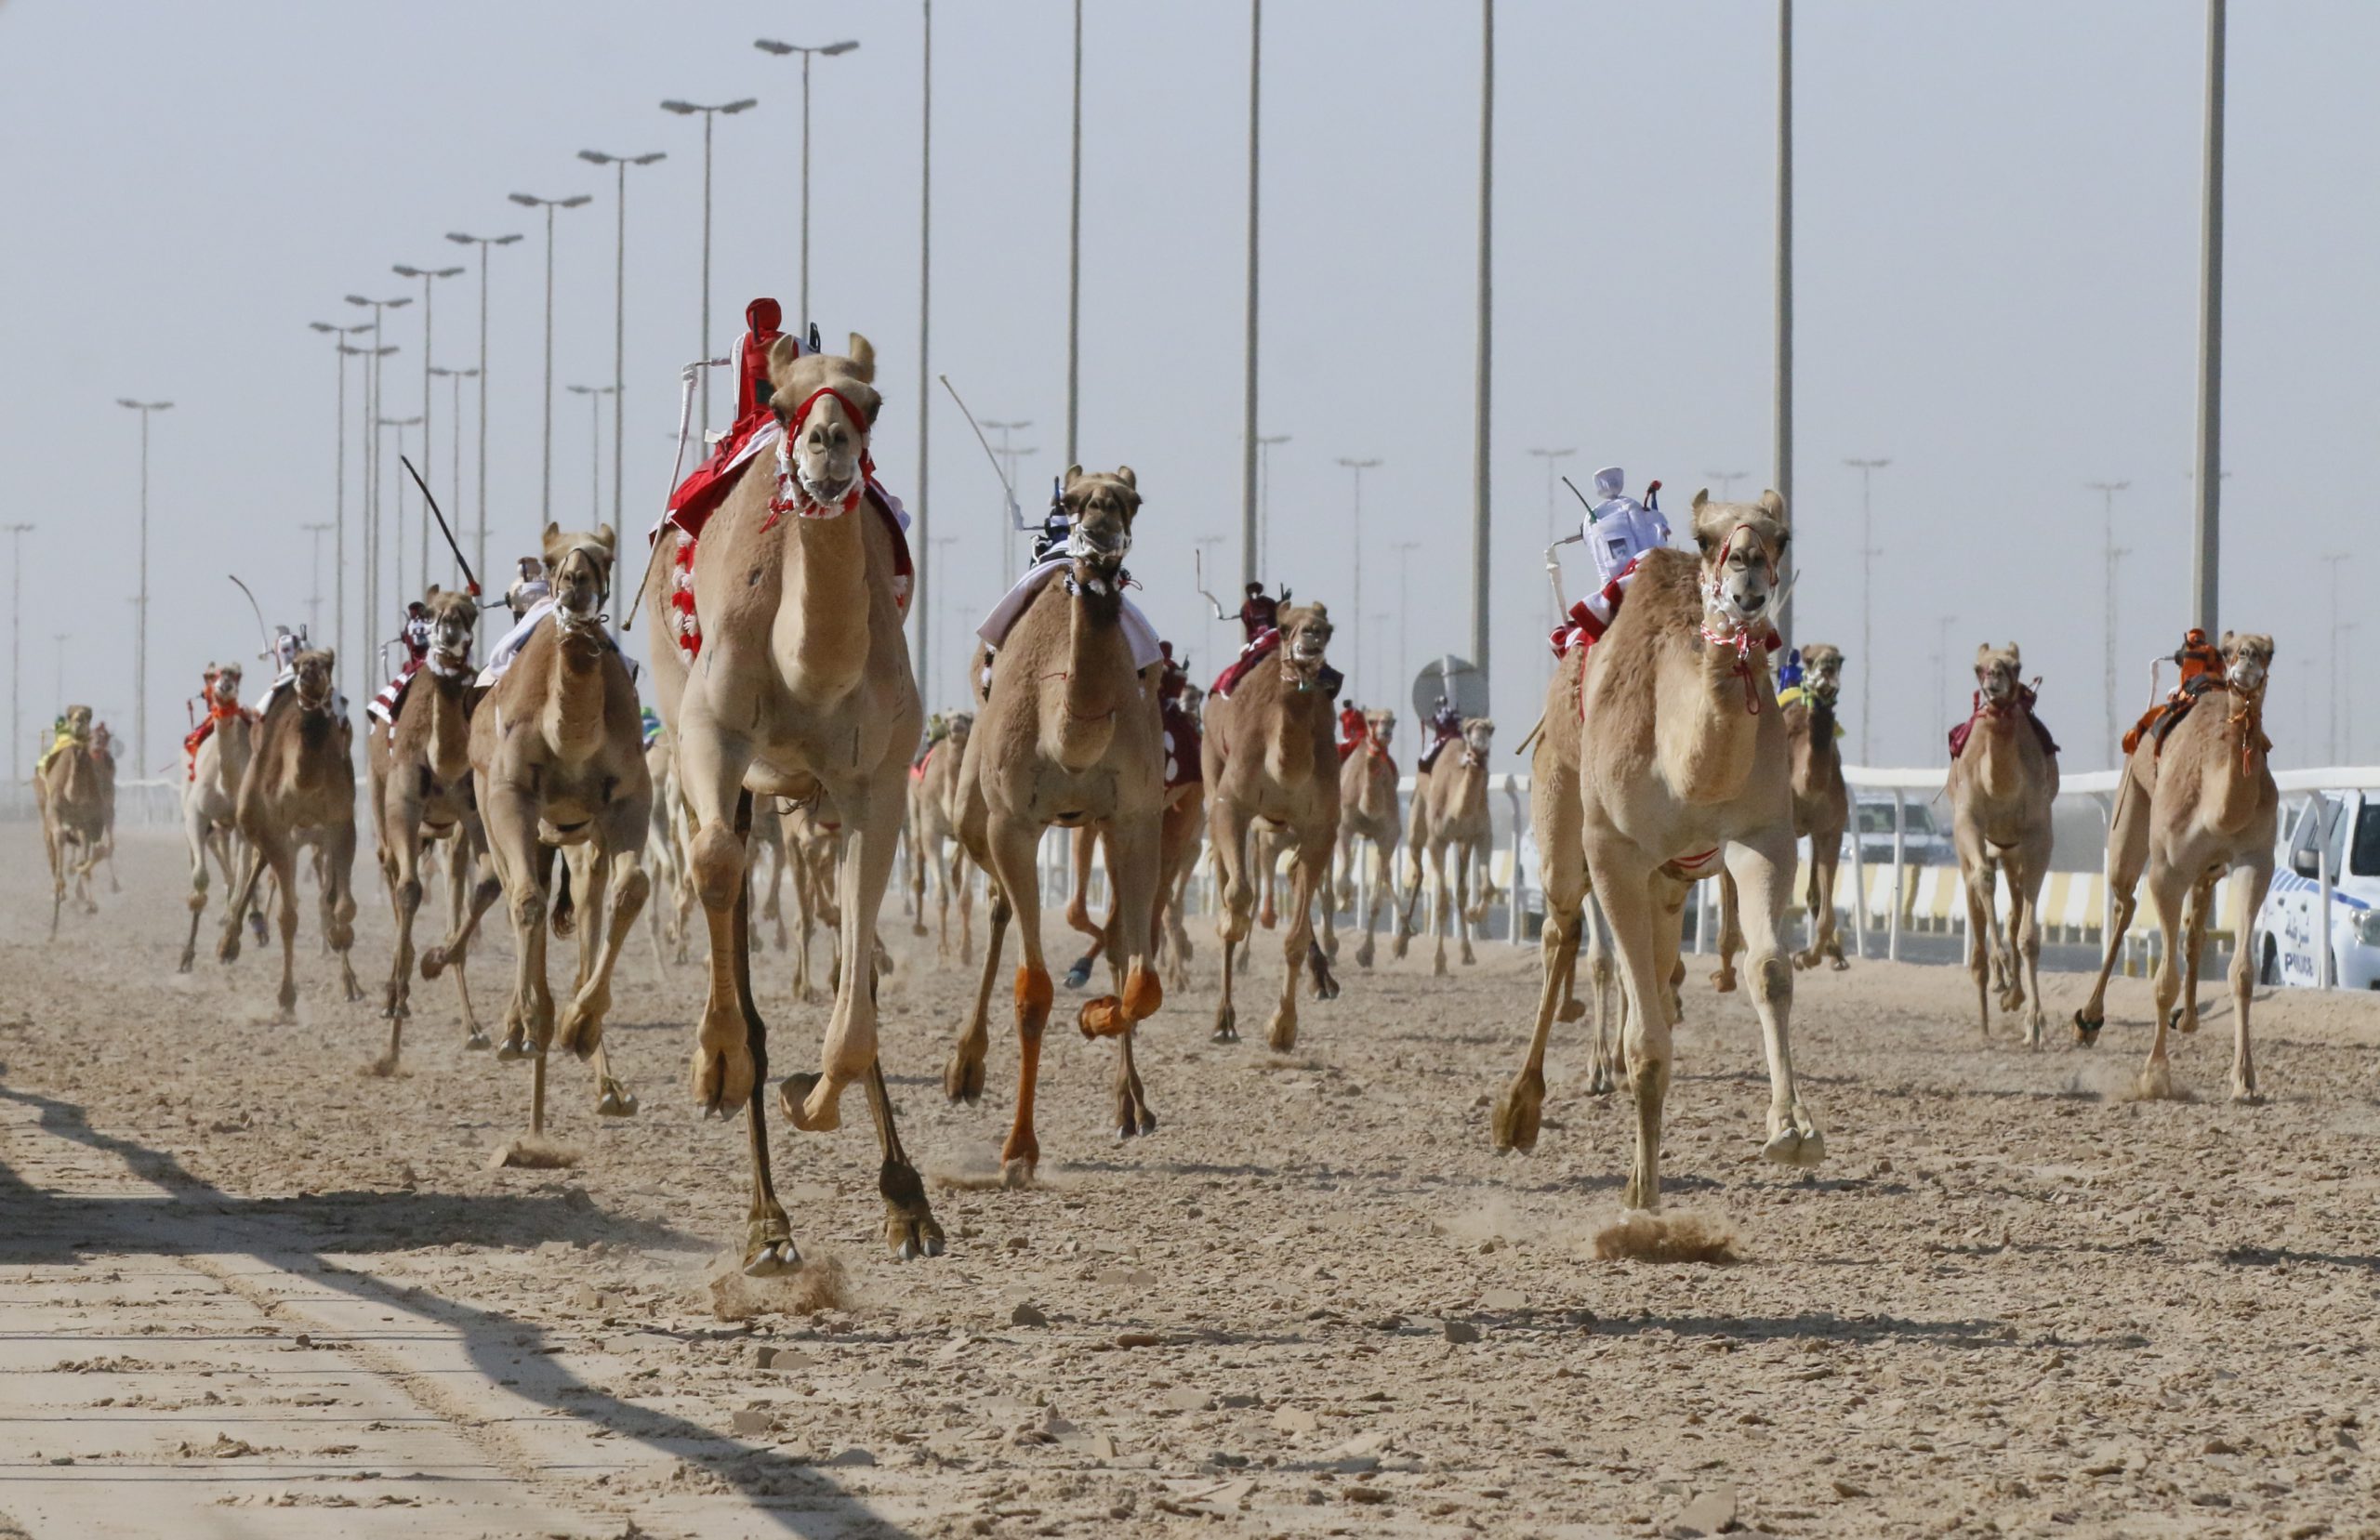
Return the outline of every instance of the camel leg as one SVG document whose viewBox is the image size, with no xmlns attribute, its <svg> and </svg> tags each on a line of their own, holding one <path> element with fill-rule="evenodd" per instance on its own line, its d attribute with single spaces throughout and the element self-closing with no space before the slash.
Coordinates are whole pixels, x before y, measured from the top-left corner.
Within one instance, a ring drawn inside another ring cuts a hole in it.
<svg viewBox="0 0 2380 1540">
<path fill-rule="evenodd" d="M 1993 904 L 1990 866 L 1964 850 L 1960 851 L 1962 891 L 1964 899 L 1969 940 L 1967 966 L 1977 995 L 1980 1036 L 1990 1040 L 1990 984 L 1992 968 L 1990 922 Z"/>
<path fill-rule="evenodd" d="M 972 1104 L 980 1099 L 985 1080 L 985 1062 L 988 1047 L 988 1014 L 1012 911 L 1004 890 L 995 882 L 992 888 L 989 935 L 974 1002 L 968 1019 L 953 1046 L 945 1079 L 945 1095 L 950 1101 Z M 981 856 L 988 868 L 988 852 Z"/>
<path fill-rule="evenodd" d="M 1012 1126 L 1000 1149 L 1004 1180 L 1011 1187 L 1030 1186 L 1040 1156 L 1034 1112 L 1040 1053 L 1054 995 L 1041 947 L 1040 900 L 1036 858 L 1041 830 L 1034 824 L 1003 823 L 996 813 L 985 834 L 986 856 L 1017 929 L 1021 958 L 1014 976 L 1014 1017 L 1020 1052 L 1018 1088 Z"/>
<path fill-rule="evenodd" d="M 1496 1151 L 1533 1151 L 1540 1130 L 1544 1092 L 1543 1061 L 1552 1025 L 1570 988 L 1580 945 L 1587 884 L 1584 854 L 1580 839 L 1581 815 L 1573 783 L 1566 782 L 1559 791 L 1540 790 L 1534 800 L 1538 814 L 1534 832 L 1545 900 L 1545 921 L 1540 939 L 1541 969 L 1540 994 L 1530 1044 L 1522 1068 L 1500 1097 L 1491 1115 L 1491 1142 Z"/>
<path fill-rule="evenodd" d="M 1624 1027 L 1625 994 L 1615 1005 L 1614 996 L 1621 983 L 1606 935 L 1607 925 L 1601 903 L 1590 887 L 1581 915 L 1590 979 L 1594 999 L 1589 1086 L 1590 1095 L 1606 1096 L 1618 1086 L 1620 1065 L 1620 1034 Z"/>
<path fill-rule="evenodd" d="M 1161 848 L 1161 819 L 1134 820 L 1107 830 L 1105 837 L 1114 905 L 1109 927 L 1110 954 L 1121 978 L 1120 993 L 1084 1003 L 1078 1014 L 1078 1026 L 1087 1037 L 1116 1036 L 1120 1038 L 1114 1087 L 1115 1126 L 1119 1139 L 1154 1132 L 1156 1125 L 1134 1060 L 1133 1042 L 1136 1025 L 1155 1013 L 1163 1001 L 1154 952 Z"/>
<path fill-rule="evenodd" d="M 2210 873 L 2202 877 L 2194 889 L 2187 911 L 2188 955 L 2187 971 L 2184 980 L 2183 1012 L 2176 1028 L 2185 1034 L 2195 1034 L 2200 1023 L 2197 999 L 2206 935 L 2214 903 L 2215 886 L 2219 873 Z"/>
<path fill-rule="evenodd" d="M 492 780 L 483 788 L 481 809 L 490 856 L 505 895 L 516 945 L 515 978 L 505 1018 L 506 1036 L 497 1056 L 508 1062 L 527 1056 L 542 1056 L 553 1031 L 553 1002 L 547 981 L 547 940 L 549 918 L 549 878 L 553 853 L 537 841 L 536 800 L 525 788 Z"/>
<path fill-rule="evenodd" d="M 1637 1136 L 1630 1175 L 1623 1188 L 1622 1204 L 1629 1210 L 1650 1211 L 1659 1209 L 1662 1115 L 1671 1076 L 1672 1032 L 1666 1007 L 1666 982 L 1658 975 L 1651 895 L 1652 870 L 1633 851 L 1618 848 L 1618 840 L 1599 845 L 1591 838 L 1586 852 L 1592 889 L 1609 901 L 1606 910 L 1617 949 L 1627 1009 L 1622 1045 L 1637 1116 Z"/>
<path fill-rule="evenodd" d="M 323 933 L 338 963 L 344 999 L 351 1005 L 366 998 L 354 971 L 352 954 L 356 904 L 352 888 L 352 870 L 360 839 L 353 821 L 337 823 L 323 832 L 316 847 L 318 899 Z"/>
<path fill-rule="evenodd" d="M 2249 1028 L 2249 1013 L 2254 981 L 2254 948 L 2247 943 L 2247 932 L 2265 898 L 2273 874 L 2268 848 L 2254 851 L 2233 867 L 2235 901 L 2241 905 L 2234 916 L 2233 933 L 2239 940 L 2230 969 L 2229 981 L 2235 1021 L 2235 1052 L 2231 1078 L 2231 1098 L 2236 1103 L 2259 1101 Z"/>
<path fill-rule="evenodd" d="M 297 993 L 294 978 L 295 936 L 297 928 L 297 900 L 294 852 L 286 840 L 276 833 L 267 855 L 279 879 L 275 916 L 281 942 L 283 975 L 276 999 L 283 1021 L 294 1020 Z"/>
<path fill-rule="evenodd" d="M 925 901 L 928 880 L 928 867 L 924 836 L 914 819 L 904 853 L 907 870 L 911 923 L 910 931 L 913 938 L 922 938 L 929 933 L 925 921 Z"/>
<path fill-rule="evenodd" d="M 1087 987 L 1093 969 L 1106 944 L 1106 928 L 1093 923 L 1089 915 L 1087 900 L 1094 844 L 1099 833 L 1088 825 L 1072 830 L 1070 840 L 1072 884 L 1064 916 L 1067 926 L 1091 939 L 1090 948 L 1071 965 L 1064 978 L 1068 988 L 1078 990 Z M 1114 854 L 1112 844 L 1108 852 L 1111 863 L 1109 876 L 1111 889 L 1115 887 Z"/>
<path fill-rule="evenodd" d="M 1792 996 L 1792 968 L 1780 952 L 1780 934 L 1795 858 L 1795 844 L 1790 829 L 1771 830 L 1752 842 L 1730 843 L 1724 857 L 1740 889 L 1749 924 L 1747 967 L 1753 983 L 1754 1004 L 1761 1021 L 1773 1088 L 1763 1156 L 1782 1165 L 1813 1168 L 1823 1161 L 1823 1138 L 1798 1092 L 1791 1059 L 1790 1022 Z"/>
<path fill-rule="evenodd" d="M 2022 913 L 2013 928 L 2015 942 L 2024 973 L 2019 988 L 2030 992 L 2025 1002 L 2028 1047 L 2038 1050 L 2044 1046 L 2046 1024 L 2039 974 L 2041 944 L 2040 902 L 2047 856 L 2045 849 L 2027 859 L 2021 875 L 2012 874 L 2013 895 Z"/>
<path fill-rule="evenodd" d="M 1473 865 L 1478 854 L 1473 842 L 1467 839 L 1458 842 L 1448 852 L 1455 865 L 1455 921 L 1458 928 L 1460 959 L 1464 966 L 1475 966 L 1476 960 L 1473 941 L 1474 920 L 1471 899 Z M 1487 875 L 1483 861 L 1480 875 L 1484 885 Z"/>
<path fill-rule="evenodd" d="M 2182 992 L 2188 954 L 2187 929 L 2191 921 L 2185 910 L 2193 904 L 2188 877 L 2160 863 L 2147 873 L 2149 891 L 2164 943 L 2153 984 L 2156 1023 L 2151 1050 L 2137 1084 L 2142 1095 L 2153 1098 L 2169 1098 L 2175 1091 L 2168 1057 L 2168 1033 L 2178 1019 L 2176 1003 Z"/>
<path fill-rule="evenodd" d="M 421 809 L 419 794 L 412 789 L 419 780 L 409 769 L 393 767 L 381 809 L 381 835 L 396 925 L 396 940 L 384 997 L 383 1016 L 390 1021 L 390 1039 L 382 1063 L 392 1068 L 399 1060 L 403 1022 L 409 1017 L 409 985 L 416 956 L 412 929 L 424 894 L 421 872 L 423 847 L 420 826 Z"/>
<path fill-rule="evenodd" d="M 2073 1030 L 2078 1046 L 2095 1046 L 2105 1023 L 2105 997 L 2109 981 L 2120 956 L 2123 938 L 2136 910 L 2136 888 L 2149 859 L 2151 795 L 2135 782 L 2128 765 L 2118 791 L 2107 845 L 2108 881 L 2115 909 L 2104 939 L 2103 960 L 2089 998 L 2073 1015 Z"/>
<path fill-rule="evenodd" d="M 1734 959 L 1737 954 L 1744 950 L 1745 940 L 1740 921 L 1740 908 L 1739 889 L 1732 872 L 1723 869 L 1720 875 L 1720 931 L 1717 947 L 1719 965 L 1711 981 L 1717 993 L 1731 993 L 1737 988 L 1738 977 Z"/>
<path fill-rule="evenodd" d="M 1291 886 L 1289 932 L 1283 942 L 1285 972 L 1280 997 L 1268 1031 L 1268 1044 L 1275 1051 L 1286 1053 L 1294 1046 L 1298 1029 L 1299 963 L 1302 957 L 1314 978 L 1317 999 L 1334 998 L 1338 991 L 1314 936 L 1312 908 L 1329 853 L 1329 830 L 1304 830 L 1290 875 Z"/>
<path fill-rule="evenodd" d="M 1449 976 L 1446 943 L 1450 922 L 1448 907 L 1447 875 L 1453 859 L 1451 849 L 1434 838 L 1425 852 L 1428 868 L 1429 902 L 1429 927 L 1434 944 L 1432 972 L 1435 977 Z"/>
<path fill-rule="evenodd" d="M 1215 1043 L 1237 1041 L 1233 989 L 1235 964 L 1249 937 L 1255 897 L 1247 873 L 1249 831 L 1248 821 L 1241 809 L 1218 788 L 1210 805 L 1211 843 L 1214 858 L 1220 870 L 1216 888 L 1221 910 L 1216 922 L 1221 942 L 1221 996 L 1212 1033 Z"/>
<path fill-rule="evenodd" d="M 455 928 L 444 940 L 423 952 L 419 970 L 424 981 L 434 981 L 450 967 L 454 969 L 465 1034 L 463 1046 L 468 1050 L 486 1050 L 492 1044 L 478 1020 L 469 994 L 465 966 L 469 947 L 486 911 L 503 893 L 503 885 L 496 875 L 483 822 L 475 815 L 466 816 L 449 865 L 449 910 Z M 482 871 L 477 883 L 469 883 L 469 870 L 475 860 Z"/>
<path fill-rule="evenodd" d="M 202 916 L 205 906 L 209 877 L 207 862 L 212 823 L 204 808 L 199 789 L 195 784 L 187 792 L 183 809 L 185 833 L 192 862 L 192 889 L 187 902 L 191 918 L 190 929 L 177 971 L 187 974 L 192 970 Z"/>
<path fill-rule="evenodd" d="M 587 974 L 562 1017 L 559 1032 L 562 1046 L 584 1059 L 593 1057 L 597 1084 L 597 1110 L 601 1115 L 628 1116 L 636 1112 L 638 1099 L 611 1073 L 602 1031 L 612 1003 L 611 982 L 620 952 L 650 896 L 651 879 L 642 868 L 636 834 L 646 809 L 617 803 L 604 811 L 597 836 L 603 850 L 591 888 L 609 901 L 610 912 L 593 951 Z"/>
</svg>

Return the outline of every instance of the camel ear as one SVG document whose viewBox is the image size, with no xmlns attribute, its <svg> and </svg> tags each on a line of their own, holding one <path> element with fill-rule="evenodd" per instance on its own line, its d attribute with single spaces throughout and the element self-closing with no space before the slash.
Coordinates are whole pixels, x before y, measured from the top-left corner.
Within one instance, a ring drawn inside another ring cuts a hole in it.
<svg viewBox="0 0 2380 1540">
<path fill-rule="evenodd" d="M 2222 633 L 2217 644 L 2217 652 L 2222 652 L 2231 650 L 2236 633 L 2228 629 Z"/>
<path fill-rule="evenodd" d="M 1064 474 L 1063 486 L 1069 491 L 1082 479 L 1083 471 L 1079 464 L 1069 466 Z"/>
<path fill-rule="evenodd" d="M 329 648 L 320 649 L 324 660 L 324 664 L 326 670 L 335 668 L 336 657 L 336 650 Z"/>
<path fill-rule="evenodd" d="M 1992 651 L 1989 643 L 1977 645 L 1975 660 L 1975 668 L 1978 673 L 1987 665 Z"/>
<path fill-rule="evenodd" d="M 428 587 L 425 598 L 429 599 L 435 599 L 441 591 L 439 584 L 431 583 Z"/>
<path fill-rule="evenodd" d="M 596 542 L 603 547 L 607 553 L 615 548 L 615 534 L 612 526 L 606 522 L 599 525 L 594 535 Z"/>
<path fill-rule="evenodd" d="M 772 375 L 791 365 L 800 356 L 800 345 L 791 335 L 781 335 L 771 344 L 768 358 Z"/>
<path fill-rule="evenodd" d="M 1762 494 L 1756 505 L 1781 523 L 1788 522 L 1787 504 L 1784 495 L 1773 489 L 1766 489 Z"/>
<path fill-rule="evenodd" d="M 872 383 L 875 375 L 876 357 L 872 344 L 860 334 L 851 333 L 849 342 L 849 356 L 852 365 L 852 371 L 861 381 Z"/>
<path fill-rule="evenodd" d="M 1137 491 L 1136 472 L 1129 466 L 1119 466 L 1115 473 L 1115 478 Z"/>
<path fill-rule="evenodd" d="M 2021 651 L 2018 643 L 2012 640 L 2007 649 L 2012 666 L 2021 671 Z"/>
<path fill-rule="evenodd" d="M 562 533 L 561 528 L 558 522 L 549 521 L 543 533 L 543 542 L 549 546 Z"/>
<path fill-rule="evenodd" d="M 1711 500 L 1707 488 L 1698 490 L 1693 498 L 1690 505 L 1691 509 L 1698 512 Z"/>
</svg>

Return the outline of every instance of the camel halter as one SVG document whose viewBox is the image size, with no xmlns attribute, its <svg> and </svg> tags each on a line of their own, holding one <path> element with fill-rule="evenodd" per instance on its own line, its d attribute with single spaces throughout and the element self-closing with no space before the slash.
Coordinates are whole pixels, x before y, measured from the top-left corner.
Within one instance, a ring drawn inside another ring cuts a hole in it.
<svg viewBox="0 0 2380 1540">
<path fill-rule="evenodd" d="M 769 517 L 761 528 L 771 529 L 787 512 L 805 519 L 835 519 L 856 509 L 876 472 L 867 446 L 869 420 L 844 394 L 831 387 L 823 387 L 805 398 L 789 416 L 775 451 L 775 493 L 769 504 Z M 862 438 L 859 469 L 851 492 L 834 507 L 820 505 L 811 495 L 793 464 L 793 446 L 809 414 L 823 398 L 837 401 Z"/>
<path fill-rule="evenodd" d="M 1754 618 L 1745 612 L 1726 591 L 1724 573 L 1739 535 L 1750 534 L 1758 548 L 1760 560 L 1773 586 L 1765 614 L 1779 613 L 1792 588 L 1792 580 L 1778 581 L 1779 554 L 1765 545 L 1750 524 L 1739 522 L 1730 531 L 1701 589 L 1706 617 L 1699 628 L 1703 640 L 1718 649 L 1732 649 L 1737 657 L 1732 670 L 1742 682 L 1747 714 L 1757 717 L 1761 712 L 1752 663 L 1754 650 L 1765 643 L 1765 638 L 1756 635 Z"/>
<path fill-rule="evenodd" d="M 567 609 L 555 597 L 552 612 L 558 637 L 602 627 L 611 618 L 603 611 L 609 596 L 608 578 L 610 563 L 608 556 L 593 544 L 575 544 L 564 551 L 562 561 L 566 562 L 571 555 L 583 556 L 594 569 L 597 596 L 594 613 L 582 618 Z M 556 579 L 560 577 L 562 562 L 549 563 L 549 571 Z"/>
</svg>

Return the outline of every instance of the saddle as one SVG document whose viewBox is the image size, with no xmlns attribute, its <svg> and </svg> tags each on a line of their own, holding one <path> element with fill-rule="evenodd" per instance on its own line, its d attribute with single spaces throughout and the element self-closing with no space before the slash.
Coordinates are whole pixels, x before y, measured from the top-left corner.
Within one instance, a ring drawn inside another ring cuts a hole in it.
<svg viewBox="0 0 2380 1540">
<path fill-rule="evenodd" d="M 1202 750 L 1202 731 L 1198 721 L 1176 698 L 1161 703 L 1162 737 L 1165 759 L 1165 789 L 1170 793 L 1185 786 L 1200 784 L 1203 779 Z"/>
<path fill-rule="evenodd" d="M 2161 756 L 2163 743 L 2182 719 L 2188 716 L 2202 695 L 2223 686 L 2219 675 L 2199 674 L 2185 680 L 2168 699 L 2146 712 L 2133 729 L 2127 731 L 2122 740 L 2123 752 L 2128 756 L 2135 752 L 2144 735 L 2151 739 L 2154 754 Z"/>
<path fill-rule="evenodd" d="M 2048 728 L 2033 711 L 2037 694 L 2031 687 L 2019 686 L 2018 704 L 2043 752 L 2046 755 L 2055 755 L 2060 751 Z M 1978 690 L 1974 695 L 1971 715 L 1967 720 L 1950 729 L 1948 737 L 1950 755 L 1954 760 L 1961 756 L 1977 721 L 1987 714 L 1988 709 Z"/>
</svg>

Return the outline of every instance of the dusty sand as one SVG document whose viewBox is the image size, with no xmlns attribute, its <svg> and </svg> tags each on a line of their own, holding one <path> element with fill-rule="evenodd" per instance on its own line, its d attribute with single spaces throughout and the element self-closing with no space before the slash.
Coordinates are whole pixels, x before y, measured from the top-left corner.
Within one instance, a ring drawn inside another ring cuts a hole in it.
<svg viewBox="0 0 2380 1540">
<path fill-rule="evenodd" d="M 2380 1000 L 2290 993 L 2257 1003 L 2263 1106 L 2224 1100 L 2230 1023 L 2221 1009 L 2176 1060 L 2195 1102 L 2138 1102 L 2123 1093 L 2146 1045 L 2146 984 L 2121 981 L 2096 1052 L 1977 1042 L 1963 973 L 1873 963 L 1799 981 L 1795 1048 L 1831 1155 L 1814 1179 L 1756 1160 L 1766 1086 L 1750 1007 L 1691 980 L 1667 1146 L 1670 1203 L 1733 1230 L 1735 1267 L 1593 1260 L 1630 1147 L 1628 1103 L 1585 1098 L 1579 1035 L 1558 1034 L 1539 1152 L 1496 1158 L 1487 1108 L 1523 1048 L 1536 962 L 1499 945 L 1447 981 L 1415 961 L 1343 974 L 1343 998 L 1307 1007 L 1298 1052 L 1210 1045 L 1212 949 L 1146 1033 L 1141 1061 L 1161 1131 L 1122 1147 L 1104 1132 L 1111 1047 L 1052 1030 L 1041 1091 L 1042 1186 L 984 1190 L 1013 1097 L 1014 1045 L 996 1018 L 989 1092 L 976 1110 L 945 1106 L 939 1073 L 972 980 L 893 926 L 884 1049 L 910 1147 L 932 1174 L 950 1255 L 902 1266 L 879 1246 L 874 1142 L 856 1097 L 834 1137 L 771 1131 L 816 1312 L 721 1321 L 706 1279 L 742 1233 L 744 1125 L 702 1122 L 683 1091 L 700 969 L 657 970 L 641 935 L 624 963 L 611 1043 L 642 1113 L 599 1123 L 584 1067 L 555 1064 L 556 1136 L 585 1157 L 569 1171 L 489 1170 L 526 1118 L 527 1070 L 461 1051 L 450 984 L 418 985 L 401 1078 L 364 1077 L 385 1036 L 374 1005 L 342 1005 L 307 915 L 299 937 L 300 1026 L 268 1025 L 275 960 L 259 951 L 177 980 L 184 875 L 177 839 L 127 834 L 121 893 L 51 945 L 36 836 L 0 833 L 0 1535 L 1136 1533 L 1164 1531 L 1658 1535 L 1724 1524 L 1789 1535 L 2380 1533 L 2371 1438 L 2380 1334 Z M 786 957 L 759 960 L 779 1072 L 813 1066 L 823 1008 L 792 1005 Z M 472 973 L 483 1015 L 499 1018 L 510 945 L 501 920 Z M 377 1000 L 390 929 L 377 891 L 367 893 L 357 967 Z M 2070 1010 L 2085 981 L 2056 979 L 2053 1014 Z M 1265 946 L 1252 993 L 1268 995 L 1280 962 Z"/>
</svg>

